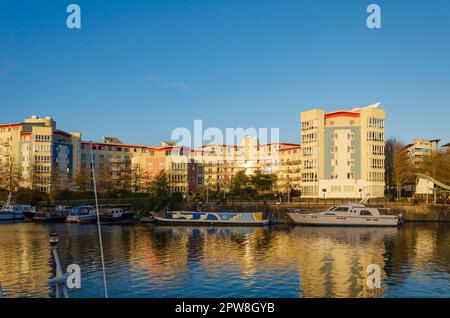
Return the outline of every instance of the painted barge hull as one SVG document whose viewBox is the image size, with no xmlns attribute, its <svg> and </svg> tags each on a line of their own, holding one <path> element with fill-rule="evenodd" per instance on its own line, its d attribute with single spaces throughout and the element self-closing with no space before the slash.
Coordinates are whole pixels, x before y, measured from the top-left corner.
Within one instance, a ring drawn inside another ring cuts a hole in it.
<svg viewBox="0 0 450 318">
<path fill-rule="evenodd" d="M 269 220 L 257 221 L 234 221 L 212 220 L 198 220 L 178 219 L 164 218 L 155 216 L 153 221 L 157 224 L 164 225 L 185 225 L 208 226 L 266 226 L 270 224 Z"/>
<path fill-rule="evenodd" d="M 167 211 L 165 217 L 155 216 L 154 219 L 156 223 L 163 224 L 168 224 L 175 225 L 179 224 L 190 225 L 206 225 L 211 226 L 213 225 L 218 226 L 222 225 L 231 226 L 235 225 L 238 226 L 260 226 L 269 225 L 269 220 L 265 219 L 262 212 L 226 212 L 192 211 Z"/>
</svg>

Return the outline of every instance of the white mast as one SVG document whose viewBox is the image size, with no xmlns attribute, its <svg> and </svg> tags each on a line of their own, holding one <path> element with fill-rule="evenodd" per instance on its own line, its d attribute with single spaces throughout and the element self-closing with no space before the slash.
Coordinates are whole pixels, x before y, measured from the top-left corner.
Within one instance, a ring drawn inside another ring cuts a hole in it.
<svg viewBox="0 0 450 318">
<path fill-rule="evenodd" d="M 6 205 L 11 205 L 12 199 L 12 193 L 10 192 L 7 199 Z"/>
<path fill-rule="evenodd" d="M 101 230 L 101 225 L 99 213 L 99 208 L 97 190 L 95 172 L 95 166 L 93 152 L 92 142 L 90 142 L 90 149 L 91 165 L 93 180 L 96 207 L 97 219 L 98 230 L 100 247 L 102 266 L 103 276 L 104 290 L 105 294 L 105 298 L 108 298 L 107 284 L 106 277 L 103 248 Z"/>
</svg>

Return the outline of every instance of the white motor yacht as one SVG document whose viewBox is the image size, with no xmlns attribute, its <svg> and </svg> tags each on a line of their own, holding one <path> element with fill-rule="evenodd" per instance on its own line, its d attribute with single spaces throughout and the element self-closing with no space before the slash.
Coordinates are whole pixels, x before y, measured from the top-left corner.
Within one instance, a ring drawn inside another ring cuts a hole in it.
<svg viewBox="0 0 450 318">
<path fill-rule="evenodd" d="M 306 225 L 331 226 L 396 226 L 400 224 L 401 220 L 401 215 L 395 215 L 381 214 L 379 208 L 368 207 L 360 203 L 353 203 L 349 202 L 349 203 L 342 205 L 331 206 L 328 210 L 320 212 L 298 213 L 299 212 L 287 213 L 290 218 L 297 224 Z"/>
</svg>

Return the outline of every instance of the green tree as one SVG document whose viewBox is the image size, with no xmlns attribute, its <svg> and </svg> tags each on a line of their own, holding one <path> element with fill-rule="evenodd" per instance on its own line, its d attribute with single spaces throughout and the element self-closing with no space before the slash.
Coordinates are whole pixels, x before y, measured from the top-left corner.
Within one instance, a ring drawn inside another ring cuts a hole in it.
<svg viewBox="0 0 450 318">
<path fill-rule="evenodd" d="M 147 211 L 159 211 L 170 204 L 171 195 L 171 191 L 169 182 L 167 174 L 163 171 L 151 179 L 153 180 L 150 183 L 149 190 L 149 194 L 147 202 L 145 204 L 144 209 Z"/>
<path fill-rule="evenodd" d="M 237 172 L 232 181 L 232 190 L 235 194 L 240 195 L 242 195 L 250 184 L 250 179 L 246 174 L 244 170 L 240 170 L 242 171 Z"/>
<path fill-rule="evenodd" d="M 170 198 L 171 192 L 171 191 L 167 174 L 163 171 L 156 175 L 155 177 L 152 181 L 150 187 L 150 193 L 155 196 L 161 199 L 162 200 L 166 200 Z"/>
<path fill-rule="evenodd" d="M 272 174 L 264 174 L 259 170 L 257 170 L 250 178 L 250 184 L 254 187 L 257 192 L 258 193 L 263 192 L 267 192 L 271 191 L 272 187 L 276 181 L 276 175 Z"/>
</svg>

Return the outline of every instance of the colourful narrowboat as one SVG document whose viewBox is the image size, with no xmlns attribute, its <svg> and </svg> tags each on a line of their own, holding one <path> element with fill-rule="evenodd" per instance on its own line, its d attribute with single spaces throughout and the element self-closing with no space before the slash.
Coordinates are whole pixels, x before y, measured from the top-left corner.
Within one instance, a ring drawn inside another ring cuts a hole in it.
<svg viewBox="0 0 450 318">
<path fill-rule="evenodd" d="M 218 226 L 222 225 L 251 226 L 262 226 L 269 225 L 269 219 L 265 217 L 264 212 L 207 212 L 185 211 L 167 211 L 165 217 L 154 216 L 154 220 L 157 224 L 182 225 L 201 225 Z"/>
</svg>

